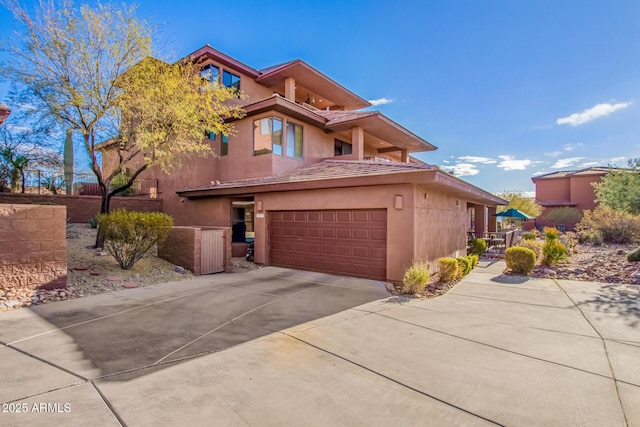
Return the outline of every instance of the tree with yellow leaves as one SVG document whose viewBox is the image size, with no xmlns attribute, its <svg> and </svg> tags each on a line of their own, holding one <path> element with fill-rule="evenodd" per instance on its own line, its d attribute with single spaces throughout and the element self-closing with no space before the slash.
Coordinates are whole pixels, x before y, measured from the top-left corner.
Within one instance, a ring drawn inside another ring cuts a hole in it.
<svg viewBox="0 0 640 427">
<path fill-rule="evenodd" d="M 101 213 L 109 213 L 110 198 L 129 189 L 137 177 L 145 170 L 156 165 L 166 172 L 170 171 L 184 155 L 212 155 L 212 149 L 204 139 L 206 133 L 230 134 L 234 129 L 222 119 L 242 117 L 243 111 L 234 100 L 240 95 L 233 90 L 204 80 L 200 75 L 198 65 L 187 59 L 173 65 L 151 58 L 153 26 L 136 16 L 136 8 L 99 3 L 94 7 L 84 5 L 77 7 L 69 0 L 42 0 L 34 11 L 27 10 L 16 0 L 0 0 L 14 15 L 22 29 L 18 44 L 2 43 L 2 49 L 9 53 L 7 63 L 1 64 L 2 76 L 13 82 L 24 103 L 34 106 L 43 119 L 55 122 L 62 129 L 70 128 L 82 136 L 92 171 L 96 175 L 102 198 Z M 107 171 L 102 168 L 100 151 L 106 147 L 116 150 L 117 163 Z"/>
</svg>

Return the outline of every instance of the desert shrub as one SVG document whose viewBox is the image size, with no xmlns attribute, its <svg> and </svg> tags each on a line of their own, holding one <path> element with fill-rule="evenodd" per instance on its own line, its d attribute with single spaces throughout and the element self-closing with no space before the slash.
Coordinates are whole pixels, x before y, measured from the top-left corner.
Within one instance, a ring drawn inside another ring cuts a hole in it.
<svg viewBox="0 0 640 427">
<path fill-rule="evenodd" d="M 485 253 L 486 249 L 486 243 L 483 239 L 479 238 L 474 238 L 476 239 L 471 239 L 469 242 L 470 250 L 470 254 L 475 254 L 479 256 L 481 256 Z"/>
<path fill-rule="evenodd" d="M 507 249 L 505 252 L 505 259 L 507 266 L 512 273 L 518 274 L 527 275 L 535 268 L 536 260 L 536 256 L 533 250 L 523 247 L 516 246 Z"/>
<path fill-rule="evenodd" d="M 438 259 L 438 270 L 440 274 L 440 282 L 449 282 L 453 281 L 457 278 L 458 272 L 458 261 L 454 258 L 445 257 Z"/>
<path fill-rule="evenodd" d="M 574 223 L 580 220 L 583 215 L 581 211 L 573 207 L 558 207 L 550 210 L 546 217 L 547 220 L 552 222 L 556 225 L 565 225 L 568 223 Z"/>
<path fill-rule="evenodd" d="M 168 215 L 157 212 L 148 213 L 127 211 L 123 209 L 99 215 L 99 233 L 105 240 L 105 247 L 118 262 L 122 269 L 129 269 L 139 260 L 156 244 L 161 243 L 166 239 L 173 224 L 173 219 Z"/>
<path fill-rule="evenodd" d="M 543 251 L 542 249 L 544 244 L 542 241 L 534 240 L 523 240 L 517 244 L 517 247 L 523 247 L 532 250 L 536 256 L 536 260 L 542 260 L 543 255 Z"/>
<path fill-rule="evenodd" d="M 553 227 L 544 227 L 543 229 L 543 233 L 545 237 L 546 240 L 554 240 L 558 238 L 560 234 L 559 230 Z"/>
<path fill-rule="evenodd" d="M 472 268 L 472 264 L 470 259 L 466 257 L 459 257 L 455 259 L 458 261 L 459 274 L 458 272 L 459 277 L 463 277 L 470 273 L 470 272 Z"/>
<path fill-rule="evenodd" d="M 581 237 L 588 236 L 597 231 L 601 233 L 603 242 L 610 243 L 622 243 L 626 244 L 640 242 L 640 216 L 634 215 L 620 211 L 616 211 L 607 207 L 600 206 L 592 211 L 584 211 L 584 215 L 581 221 L 576 225 L 576 229 Z"/>
<path fill-rule="evenodd" d="M 542 262 L 546 265 L 554 265 L 561 261 L 566 260 L 566 247 L 555 239 L 552 239 L 545 242 L 542 249 L 543 253 L 543 258 Z"/>
<path fill-rule="evenodd" d="M 125 186 L 128 183 L 129 179 L 125 174 L 119 173 L 112 178 L 111 183 L 112 190 Z M 135 190 L 132 186 L 117 194 L 119 196 L 129 196 L 134 195 Z"/>
<path fill-rule="evenodd" d="M 472 265 L 472 269 L 476 267 L 478 265 L 479 257 L 477 254 L 473 254 L 468 256 L 468 257 L 471 261 Z"/>
<path fill-rule="evenodd" d="M 99 221 L 98 216 L 94 216 L 89 219 L 89 223 L 91 228 L 94 229 L 98 227 Z"/>
<path fill-rule="evenodd" d="M 628 254 L 627 255 L 627 260 L 630 262 L 636 262 L 640 261 L 640 247 L 636 249 Z"/>
<path fill-rule="evenodd" d="M 412 265 L 408 268 L 403 277 L 403 291 L 406 293 L 415 294 L 424 291 L 426 285 L 429 281 L 430 277 L 429 266 L 425 261 L 414 261 Z"/>
<path fill-rule="evenodd" d="M 562 234 L 559 238 L 559 242 L 563 244 L 566 248 L 567 254 L 569 255 L 574 254 L 579 240 L 578 234 L 574 232 L 567 232 Z"/>
<path fill-rule="evenodd" d="M 536 233 L 532 232 L 523 232 L 521 236 L 523 240 L 536 240 Z"/>
</svg>

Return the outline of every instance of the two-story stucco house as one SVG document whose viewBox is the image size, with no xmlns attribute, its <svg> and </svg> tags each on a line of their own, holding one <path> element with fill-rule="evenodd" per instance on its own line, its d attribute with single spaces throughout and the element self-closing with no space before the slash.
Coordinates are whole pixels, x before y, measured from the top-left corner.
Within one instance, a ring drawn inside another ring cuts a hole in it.
<svg viewBox="0 0 640 427">
<path fill-rule="evenodd" d="M 592 184 L 601 181 L 603 177 L 616 168 L 606 167 L 591 167 L 578 170 L 560 171 L 538 176 L 531 179 L 535 185 L 536 202 L 543 207 L 542 214 L 535 219 L 538 226 L 554 226 L 553 222 L 546 219 L 550 211 L 559 207 L 572 207 L 581 212 L 585 210 L 593 210 L 597 205 L 595 191 Z M 567 230 L 574 230 L 576 221 L 565 224 Z"/>
<path fill-rule="evenodd" d="M 192 54 L 202 65 L 208 76 L 244 92 L 246 117 L 235 122 L 235 136 L 211 135 L 210 143 L 217 156 L 209 159 L 196 158 L 185 161 L 180 169 L 168 176 L 156 170 L 147 171 L 146 176 L 158 179 L 158 197 L 162 198 L 163 211 L 173 216 L 177 225 L 232 226 L 235 242 L 255 237 L 255 261 L 261 264 L 296 268 L 398 282 L 413 260 L 426 259 L 434 266 L 438 257 L 464 255 L 469 228 L 474 226 L 477 231 L 495 231 L 495 207 L 507 202 L 448 173 L 410 157 L 410 153 L 433 151 L 436 147 L 377 111 L 363 110 L 371 104 L 304 62 L 296 60 L 262 70 L 254 69 L 207 45 Z"/>
</svg>

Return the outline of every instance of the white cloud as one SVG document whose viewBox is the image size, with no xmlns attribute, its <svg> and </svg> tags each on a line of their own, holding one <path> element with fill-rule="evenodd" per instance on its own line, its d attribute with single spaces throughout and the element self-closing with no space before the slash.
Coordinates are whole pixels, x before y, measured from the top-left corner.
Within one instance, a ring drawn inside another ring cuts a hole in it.
<svg viewBox="0 0 640 427">
<path fill-rule="evenodd" d="M 487 157 L 469 156 L 461 156 L 457 159 L 470 163 L 474 163 L 491 164 L 495 164 L 497 161 L 493 159 Z"/>
<path fill-rule="evenodd" d="M 385 97 L 381 98 L 369 100 L 367 101 L 373 105 L 371 106 L 378 106 L 388 104 L 393 102 L 393 100 L 392 99 L 384 98 Z"/>
<path fill-rule="evenodd" d="M 556 169 L 560 169 L 569 167 L 585 159 L 584 157 L 573 157 L 569 158 L 566 158 L 557 160 L 551 167 L 551 168 Z"/>
<path fill-rule="evenodd" d="M 610 161 L 613 163 L 621 162 L 625 162 L 627 158 L 625 157 L 615 157 L 610 159 Z"/>
<path fill-rule="evenodd" d="M 534 198 L 536 195 L 535 191 L 522 191 L 521 193 L 520 191 L 520 196 L 526 198 Z"/>
<path fill-rule="evenodd" d="M 577 143 L 573 144 L 567 144 L 563 145 L 563 149 L 568 152 L 573 151 L 577 148 L 581 147 L 584 145 L 581 143 Z"/>
<path fill-rule="evenodd" d="M 497 165 L 506 171 L 519 170 L 525 170 L 529 166 L 533 164 L 532 160 L 524 159 L 516 159 L 512 156 L 508 155 L 502 155 L 498 156 L 502 161 Z"/>
<path fill-rule="evenodd" d="M 448 160 L 442 160 L 443 163 L 447 163 L 447 164 L 451 162 Z"/>
<path fill-rule="evenodd" d="M 575 113 L 563 118 L 557 119 L 556 123 L 559 125 L 568 124 L 572 126 L 576 126 L 584 124 L 597 118 L 609 115 L 614 112 L 627 107 L 632 104 L 629 102 L 615 103 L 617 104 L 605 103 L 598 104 L 591 108 L 585 110 L 579 113 Z"/>
<path fill-rule="evenodd" d="M 592 161 L 590 162 L 585 162 L 579 165 L 579 167 L 583 168 L 587 168 L 597 166 L 600 164 L 597 162 Z"/>
<path fill-rule="evenodd" d="M 549 173 L 545 171 L 538 171 L 534 173 L 533 172 L 533 176 L 538 176 L 543 175 Z"/>
<path fill-rule="evenodd" d="M 552 152 L 545 152 L 544 155 L 551 157 L 557 157 L 562 154 L 562 151 L 554 151 Z"/>
<path fill-rule="evenodd" d="M 460 163 L 455 165 L 449 166 L 441 166 L 441 170 L 442 169 L 453 172 L 454 176 L 470 176 L 477 175 L 479 172 L 475 165 L 468 163 Z"/>
</svg>

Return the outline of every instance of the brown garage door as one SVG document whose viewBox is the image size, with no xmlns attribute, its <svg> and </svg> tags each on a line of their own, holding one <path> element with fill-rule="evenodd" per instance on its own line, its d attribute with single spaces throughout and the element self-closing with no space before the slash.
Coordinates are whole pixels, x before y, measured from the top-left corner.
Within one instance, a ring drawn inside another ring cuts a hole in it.
<svg viewBox="0 0 640 427">
<path fill-rule="evenodd" d="M 386 280 L 386 210 L 322 210 L 318 211 L 273 211 L 269 213 L 269 248 L 271 265 L 381 280 Z"/>
</svg>

